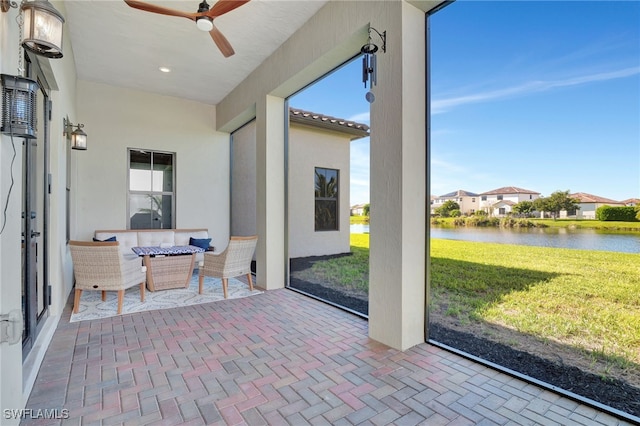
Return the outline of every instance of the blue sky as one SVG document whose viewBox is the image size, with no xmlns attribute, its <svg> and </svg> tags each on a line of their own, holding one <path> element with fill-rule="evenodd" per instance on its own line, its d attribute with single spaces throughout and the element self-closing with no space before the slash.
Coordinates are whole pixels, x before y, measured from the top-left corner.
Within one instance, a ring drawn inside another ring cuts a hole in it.
<svg viewBox="0 0 640 426">
<path fill-rule="evenodd" d="M 479 193 L 505 186 L 515 186 L 539 192 L 546 196 L 557 190 L 588 193 L 616 200 L 640 197 L 640 1 L 574 1 L 560 2 L 516 1 L 469 1 L 459 0 L 431 16 L 431 194 L 440 195 L 460 189 Z M 360 62 L 356 62 L 342 68 L 290 100 L 292 106 L 369 124 L 369 105 L 364 98 L 366 91 L 360 81 Z M 369 138 L 352 143 L 351 174 L 351 204 L 369 202 Z M 380 74 L 378 84 L 384 84 L 384 76 Z"/>
</svg>

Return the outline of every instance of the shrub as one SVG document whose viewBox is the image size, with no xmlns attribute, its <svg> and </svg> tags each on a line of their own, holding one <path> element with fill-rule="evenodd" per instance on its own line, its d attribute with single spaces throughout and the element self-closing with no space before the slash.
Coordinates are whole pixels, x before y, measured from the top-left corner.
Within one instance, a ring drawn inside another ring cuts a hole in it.
<svg viewBox="0 0 640 426">
<path fill-rule="evenodd" d="M 461 216 L 461 213 L 459 209 L 454 209 L 449 212 L 449 216 L 451 217 L 455 217 L 456 218 Z"/>
<path fill-rule="evenodd" d="M 596 209 L 596 219 L 602 221 L 622 221 L 629 222 L 638 220 L 636 211 L 634 207 L 622 207 L 602 206 Z"/>
<path fill-rule="evenodd" d="M 499 226 L 500 222 L 500 219 L 495 217 L 487 218 L 489 217 L 479 217 L 477 218 L 473 218 L 473 226 L 487 227 L 490 226 Z"/>
<path fill-rule="evenodd" d="M 487 212 L 483 210 L 478 210 L 474 212 L 475 216 L 482 217 L 487 216 Z"/>
<path fill-rule="evenodd" d="M 467 222 L 469 218 L 456 217 L 453 222 L 454 226 L 467 226 Z"/>
<path fill-rule="evenodd" d="M 529 228 L 536 227 L 536 224 L 526 219 L 520 218 L 504 218 L 500 220 L 500 227 L 507 228 Z"/>
</svg>

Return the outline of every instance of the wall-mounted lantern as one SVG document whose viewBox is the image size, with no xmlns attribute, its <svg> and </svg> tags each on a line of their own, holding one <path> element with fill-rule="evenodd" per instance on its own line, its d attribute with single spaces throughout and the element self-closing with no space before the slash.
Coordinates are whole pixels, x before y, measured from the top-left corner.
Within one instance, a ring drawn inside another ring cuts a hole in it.
<svg viewBox="0 0 640 426">
<path fill-rule="evenodd" d="M 87 150 L 87 135 L 82 129 L 85 125 L 79 123 L 75 125 L 70 122 L 67 118 L 63 118 L 63 124 L 64 130 L 63 134 L 70 140 L 71 148 L 77 150 Z M 75 130 L 73 130 L 73 126 L 77 126 Z"/>
<path fill-rule="evenodd" d="M 64 17 L 47 0 L 34 0 L 30 1 L 22 1 L 20 8 L 22 16 L 21 29 L 22 27 L 21 37 L 22 47 L 36 54 L 50 58 L 62 58 L 63 31 Z M 17 8 L 18 4 L 14 1 L 8 0 L 0 0 L 0 10 L 3 12 L 8 12 L 10 8 Z"/>
</svg>

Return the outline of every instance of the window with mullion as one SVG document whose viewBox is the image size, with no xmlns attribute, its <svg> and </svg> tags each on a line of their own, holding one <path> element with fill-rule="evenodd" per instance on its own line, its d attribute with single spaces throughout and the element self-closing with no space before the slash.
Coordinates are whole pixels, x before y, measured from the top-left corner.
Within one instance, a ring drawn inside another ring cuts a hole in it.
<svg viewBox="0 0 640 426">
<path fill-rule="evenodd" d="M 315 183 L 314 187 L 315 195 L 315 231 L 326 231 L 339 230 L 339 223 L 338 218 L 339 208 L 338 204 L 339 190 L 339 171 L 335 169 L 320 168 L 316 166 L 315 171 Z"/>
<path fill-rule="evenodd" d="M 174 228 L 174 200 L 175 196 L 174 187 L 175 176 L 173 167 L 175 154 L 171 153 L 129 149 L 129 229 L 161 229 Z"/>
</svg>

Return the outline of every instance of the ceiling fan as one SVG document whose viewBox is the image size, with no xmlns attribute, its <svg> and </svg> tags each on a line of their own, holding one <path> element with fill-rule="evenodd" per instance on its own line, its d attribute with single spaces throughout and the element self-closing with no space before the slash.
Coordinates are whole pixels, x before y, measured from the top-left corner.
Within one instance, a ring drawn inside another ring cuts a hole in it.
<svg viewBox="0 0 640 426">
<path fill-rule="evenodd" d="M 213 25 L 213 20 L 218 17 L 235 9 L 250 0 L 218 0 L 211 9 L 206 0 L 202 0 L 196 13 L 190 13 L 163 7 L 141 1 L 133 0 L 124 0 L 127 5 L 133 8 L 149 12 L 172 16 L 183 17 L 195 21 L 198 28 L 203 31 L 208 31 L 217 46 L 225 57 L 230 57 L 235 53 L 231 45 L 224 35 Z"/>
</svg>

